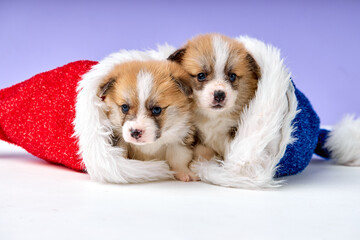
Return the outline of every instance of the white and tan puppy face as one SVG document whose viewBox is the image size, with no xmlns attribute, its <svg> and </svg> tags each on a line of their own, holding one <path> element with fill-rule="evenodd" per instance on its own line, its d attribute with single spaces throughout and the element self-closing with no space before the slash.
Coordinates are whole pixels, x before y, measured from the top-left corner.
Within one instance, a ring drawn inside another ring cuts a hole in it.
<svg viewBox="0 0 360 240">
<path fill-rule="evenodd" d="M 192 77 L 192 84 L 195 100 L 197 107 L 208 112 L 220 113 L 233 111 L 235 107 L 240 105 L 241 109 L 253 96 L 257 87 L 257 81 L 260 76 L 260 71 L 258 65 L 249 53 L 245 49 L 243 45 L 235 40 L 218 34 L 207 34 L 198 36 L 191 40 L 182 48 L 173 53 L 168 59 L 179 63 Z"/>
<path fill-rule="evenodd" d="M 189 125 L 189 101 L 185 93 L 190 90 L 186 88 L 186 82 L 189 77 L 187 73 L 174 63 L 169 62 L 153 61 L 144 62 L 136 61 L 121 64 L 116 66 L 105 79 L 103 84 L 100 89 L 99 96 L 103 98 L 110 110 L 108 114 L 110 120 L 116 129 L 121 132 L 124 140 L 129 143 L 140 145 L 151 144 L 163 137 L 172 138 L 179 138 L 178 131 Z"/>
</svg>

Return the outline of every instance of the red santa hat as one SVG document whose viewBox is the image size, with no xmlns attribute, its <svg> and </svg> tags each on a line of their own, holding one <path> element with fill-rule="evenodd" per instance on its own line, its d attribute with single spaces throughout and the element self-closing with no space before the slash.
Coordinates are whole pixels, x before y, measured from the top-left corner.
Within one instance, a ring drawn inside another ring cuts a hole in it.
<svg viewBox="0 0 360 240">
<path fill-rule="evenodd" d="M 111 146 L 112 129 L 104 111 L 106 107 L 97 94 L 102 80 L 114 66 L 120 63 L 133 60 L 165 60 L 176 49 L 166 45 L 159 47 L 158 51 L 121 51 L 111 55 L 99 62 L 85 60 L 73 62 L 49 71 L 38 74 L 27 80 L 5 89 L 0 90 L 0 139 L 22 147 L 30 153 L 38 157 L 53 163 L 60 164 L 78 171 L 88 172 L 93 180 L 120 183 L 141 182 L 168 179 L 174 178 L 166 161 L 141 161 L 126 159 L 122 156 L 123 148 Z"/>
<path fill-rule="evenodd" d="M 85 167 L 80 156 L 78 154 L 79 149 L 76 137 L 74 137 L 74 129 L 73 122 L 75 118 L 75 104 L 77 93 L 76 89 L 82 75 L 89 71 L 98 62 L 88 61 L 77 61 L 44 73 L 40 73 L 25 81 L 8 88 L 0 90 L 0 139 L 22 147 L 30 153 L 38 157 L 54 163 L 60 164 L 79 171 L 84 171 Z"/>
</svg>

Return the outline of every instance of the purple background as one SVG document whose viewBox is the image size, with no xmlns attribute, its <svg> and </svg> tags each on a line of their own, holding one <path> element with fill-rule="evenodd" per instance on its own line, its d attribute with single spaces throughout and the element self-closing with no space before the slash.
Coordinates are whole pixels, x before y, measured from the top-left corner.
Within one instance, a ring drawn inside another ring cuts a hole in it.
<svg viewBox="0 0 360 240">
<path fill-rule="evenodd" d="M 232 36 L 244 34 L 269 42 L 280 48 L 288 66 L 291 70 L 296 84 L 311 100 L 314 107 L 320 116 L 323 124 L 334 124 L 346 113 L 360 114 L 360 65 L 359 61 L 360 51 L 360 1 L 299 1 L 295 3 L 291 1 L 258 1 L 248 2 L 223 0 L 219 1 L 159 1 L 134 1 L 130 3 L 119 1 L 46 1 L 32 1 L 0 0 L 0 88 L 6 87 L 26 79 L 40 72 L 80 59 L 99 60 L 109 54 L 122 48 L 131 49 L 146 49 L 156 47 L 156 43 L 168 43 L 180 47 L 186 40 L 199 33 L 217 32 Z"/>
</svg>

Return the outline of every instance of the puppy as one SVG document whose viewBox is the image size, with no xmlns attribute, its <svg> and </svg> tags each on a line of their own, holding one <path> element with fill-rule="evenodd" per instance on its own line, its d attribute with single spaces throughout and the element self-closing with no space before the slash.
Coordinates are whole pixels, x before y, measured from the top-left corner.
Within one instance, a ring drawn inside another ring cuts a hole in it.
<svg viewBox="0 0 360 240">
<path fill-rule="evenodd" d="M 249 54 L 241 43 L 235 40 L 219 34 L 208 34 L 204 35 L 200 35 L 188 41 L 186 45 L 173 53 L 168 59 L 181 65 L 186 72 L 192 77 L 191 85 L 193 90 L 193 101 L 194 123 L 199 133 L 200 144 L 195 147 L 195 158 L 205 159 L 209 160 L 216 155 L 222 159 L 227 152 L 227 147 L 236 134 L 241 112 L 248 104 L 254 96 L 257 89 L 257 84 L 260 77 L 260 70 L 254 58 Z"/>
<path fill-rule="evenodd" d="M 166 61 L 148 61 L 146 62 L 136 61 L 119 64 L 114 68 L 103 81 L 98 94 L 103 100 L 108 108 L 107 115 L 113 127 L 114 139 L 113 144 L 123 147 L 125 150 L 124 157 L 140 160 L 167 160 L 170 167 L 175 173 L 175 177 L 182 181 L 186 181 L 197 180 L 197 177 L 189 170 L 188 166 L 193 157 L 193 153 L 192 144 L 194 140 L 194 134 L 191 115 L 189 98 L 186 96 L 189 90 L 186 83 L 189 77 L 187 73 L 177 64 Z"/>
</svg>

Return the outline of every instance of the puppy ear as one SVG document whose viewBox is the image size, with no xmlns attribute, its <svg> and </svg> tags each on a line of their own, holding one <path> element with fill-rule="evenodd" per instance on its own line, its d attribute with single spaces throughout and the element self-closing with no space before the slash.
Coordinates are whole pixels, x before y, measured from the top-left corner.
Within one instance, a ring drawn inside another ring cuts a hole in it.
<svg viewBox="0 0 360 240">
<path fill-rule="evenodd" d="M 181 48 L 177 50 L 168 57 L 167 60 L 179 63 L 181 63 L 184 55 L 186 52 L 186 48 Z"/>
<path fill-rule="evenodd" d="M 176 84 L 183 93 L 187 96 L 191 96 L 193 92 L 192 87 L 192 83 L 190 75 L 178 65 L 174 63 L 170 64 L 170 72 L 171 70 L 170 76 L 171 78 Z"/>
<path fill-rule="evenodd" d="M 174 78 L 173 76 L 173 79 L 180 89 L 185 95 L 189 97 L 190 96 L 192 95 L 193 91 L 191 86 L 190 83 L 189 79 L 179 78 Z"/>
<path fill-rule="evenodd" d="M 107 94 L 114 84 L 116 80 L 115 78 L 111 78 L 102 85 L 100 87 L 99 91 L 98 96 L 104 100 Z"/>
<path fill-rule="evenodd" d="M 247 52 L 246 59 L 248 63 L 248 66 L 253 75 L 253 78 L 257 79 L 258 81 L 261 77 L 261 73 L 260 68 L 254 58 L 248 53 Z"/>
</svg>

